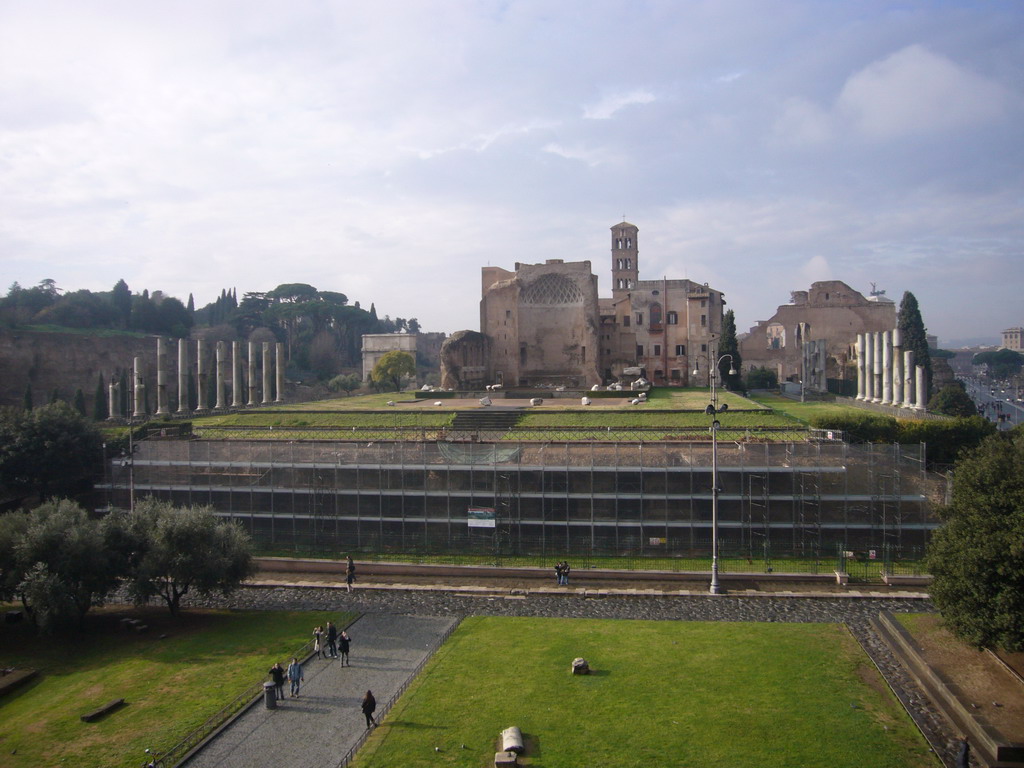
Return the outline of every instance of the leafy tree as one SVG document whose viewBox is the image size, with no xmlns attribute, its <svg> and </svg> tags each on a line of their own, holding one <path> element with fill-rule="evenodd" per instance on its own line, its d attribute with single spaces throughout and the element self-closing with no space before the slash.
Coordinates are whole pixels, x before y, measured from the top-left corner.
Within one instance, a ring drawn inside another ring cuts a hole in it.
<svg viewBox="0 0 1024 768">
<path fill-rule="evenodd" d="M 976 354 L 972 359 L 972 365 L 987 365 L 991 377 L 998 379 L 1009 378 L 1020 373 L 1024 362 L 1024 355 L 1018 352 L 1004 348 L 999 350 L 990 350 Z"/>
<path fill-rule="evenodd" d="M 954 416 L 968 417 L 978 415 L 977 407 L 966 391 L 962 383 L 956 382 L 945 387 L 935 394 L 928 403 L 928 410 L 937 413 Z"/>
<path fill-rule="evenodd" d="M 123 329 L 127 329 L 130 323 L 132 306 L 132 296 L 128 285 L 123 279 L 119 279 L 111 291 L 111 302 L 114 308 L 118 326 Z"/>
<path fill-rule="evenodd" d="M 158 596 L 164 600 L 173 616 L 179 615 L 181 598 L 192 591 L 202 595 L 231 592 L 255 572 L 249 537 L 237 524 L 219 519 L 210 507 L 175 508 L 167 502 L 148 499 L 137 505 L 137 514 L 150 516 L 149 526 L 151 531 L 148 549 L 141 557 L 131 583 L 131 589 L 136 599 L 142 601 Z"/>
<path fill-rule="evenodd" d="M 728 390 L 743 390 L 743 380 L 740 372 L 742 365 L 742 359 L 740 355 L 737 338 L 734 311 L 730 309 L 723 316 L 722 332 L 718 348 L 719 362 L 719 379 Z M 730 354 L 731 359 L 723 357 Z M 728 372 L 734 370 L 733 375 Z"/>
<path fill-rule="evenodd" d="M 778 376 L 775 370 L 765 367 L 754 367 L 747 372 L 746 385 L 747 389 L 778 389 Z"/>
<path fill-rule="evenodd" d="M 913 351 L 915 365 L 920 365 L 924 367 L 926 376 L 926 390 L 930 391 L 932 376 L 931 356 L 927 340 L 926 329 L 923 322 L 917 300 L 913 293 L 906 291 L 903 296 L 897 315 L 897 327 L 901 332 L 902 349 Z"/>
<path fill-rule="evenodd" d="M 17 555 L 16 546 L 22 537 L 28 525 L 28 516 L 19 512 L 11 512 L 0 515 L 0 601 L 10 600 L 17 592 L 17 587 L 23 577 L 24 573 Z"/>
<path fill-rule="evenodd" d="M 372 381 L 379 385 L 389 381 L 394 387 L 396 392 L 401 390 L 403 378 L 414 377 L 416 373 L 415 360 L 409 353 L 398 350 L 393 350 L 384 354 L 375 365 L 370 375 Z"/>
<path fill-rule="evenodd" d="M 332 391 L 343 391 L 348 395 L 352 392 L 360 388 L 362 384 L 360 377 L 354 374 L 345 374 L 336 376 L 329 381 L 327 386 Z"/>
<path fill-rule="evenodd" d="M 412 334 L 419 333 L 421 326 L 417 318 L 410 318 L 407 322 L 406 326 L 409 333 Z"/>
<path fill-rule="evenodd" d="M 927 565 L 934 578 L 930 593 L 947 626 L 960 638 L 978 648 L 1000 647 L 1012 652 L 1024 650 L 1024 428 L 1019 426 L 1012 430 L 990 436 L 976 449 L 958 462 L 954 476 L 951 505 L 943 511 L 944 525 L 934 533 L 928 549 Z"/>
<path fill-rule="evenodd" d="M 0 409 L 0 489 L 7 497 L 37 494 L 42 498 L 70 495 L 87 487 L 97 465 L 102 440 L 95 426 L 66 403 L 60 401 L 27 412 L 11 408 Z"/>
</svg>

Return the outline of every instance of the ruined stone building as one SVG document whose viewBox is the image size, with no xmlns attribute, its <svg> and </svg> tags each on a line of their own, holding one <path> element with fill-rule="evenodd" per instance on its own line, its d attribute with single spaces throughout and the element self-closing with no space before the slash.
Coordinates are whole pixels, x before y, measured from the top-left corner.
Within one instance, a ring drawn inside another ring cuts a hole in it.
<svg viewBox="0 0 1024 768">
<path fill-rule="evenodd" d="M 455 333 L 442 348 L 442 387 L 466 390 L 494 382 L 507 386 L 564 386 L 582 389 L 620 379 L 627 368 L 640 368 L 643 376 L 656 385 L 706 384 L 709 352 L 722 327 L 724 293 L 686 279 L 639 280 L 638 227 L 624 221 L 611 227 L 611 298 L 598 298 L 597 280 L 588 261 L 569 262 L 552 258 L 541 264 L 516 264 L 514 271 L 486 266 L 482 272 L 481 331 Z M 697 367 L 701 370 L 695 380 L 692 373 Z"/>
<path fill-rule="evenodd" d="M 809 390 L 826 391 L 829 379 L 848 382 L 856 390 L 855 345 L 858 334 L 891 331 L 896 325 L 896 306 L 879 290 L 866 297 L 840 280 L 814 282 L 809 291 L 793 291 L 789 305 L 781 305 L 769 320 L 758 322 L 739 342 L 744 371 L 757 367 L 765 367 L 775 371 L 780 381 L 803 381 Z"/>
</svg>

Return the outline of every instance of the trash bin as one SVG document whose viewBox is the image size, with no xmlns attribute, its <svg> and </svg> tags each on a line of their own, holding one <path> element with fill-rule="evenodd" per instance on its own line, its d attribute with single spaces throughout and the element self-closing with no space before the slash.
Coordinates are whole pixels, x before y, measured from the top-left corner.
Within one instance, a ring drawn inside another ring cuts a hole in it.
<svg viewBox="0 0 1024 768">
<path fill-rule="evenodd" d="M 277 696 L 276 687 L 273 682 L 264 682 L 264 701 L 267 709 L 277 709 Z"/>
</svg>

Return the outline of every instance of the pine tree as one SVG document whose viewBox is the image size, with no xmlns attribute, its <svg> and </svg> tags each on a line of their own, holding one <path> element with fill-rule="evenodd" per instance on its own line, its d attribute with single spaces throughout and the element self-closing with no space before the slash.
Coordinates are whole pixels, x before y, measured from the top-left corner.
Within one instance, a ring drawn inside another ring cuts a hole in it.
<svg viewBox="0 0 1024 768">
<path fill-rule="evenodd" d="M 719 343 L 718 354 L 720 359 L 719 364 L 719 379 L 729 391 L 743 390 L 743 380 L 740 372 L 742 362 L 739 350 L 735 324 L 734 311 L 730 309 L 725 314 L 723 318 L 723 328 Z M 726 355 L 731 355 L 731 360 L 727 358 L 721 359 Z M 736 370 L 734 374 L 729 374 L 730 369 Z"/>
<path fill-rule="evenodd" d="M 931 358 L 928 345 L 926 333 L 916 297 L 911 292 L 907 291 L 903 295 L 897 317 L 897 327 L 901 332 L 902 349 L 913 351 L 915 365 L 922 365 L 925 369 L 926 392 L 931 390 L 932 372 Z"/>
</svg>

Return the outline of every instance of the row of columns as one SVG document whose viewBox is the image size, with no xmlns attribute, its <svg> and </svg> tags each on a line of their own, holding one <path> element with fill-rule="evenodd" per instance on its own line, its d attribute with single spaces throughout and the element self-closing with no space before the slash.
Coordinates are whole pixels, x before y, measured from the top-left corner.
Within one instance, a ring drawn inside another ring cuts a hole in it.
<svg viewBox="0 0 1024 768">
<path fill-rule="evenodd" d="M 216 401 L 214 410 L 257 406 L 283 402 L 284 378 L 284 345 L 276 342 L 273 356 L 270 342 L 262 342 L 262 400 L 258 402 L 257 378 L 259 342 L 248 342 L 248 361 L 242 359 L 242 342 L 231 342 L 231 356 L 229 362 L 226 342 L 218 341 L 215 346 L 214 367 Z M 156 416 L 170 414 L 169 406 L 165 340 L 157 338 L 157 391 Z M 178 339 L 178 414 L 190 413 L 188 394 L 188 377 L 190 370 L 187 339 Z M 207 411 L 206 401 L 209 373 L 206 369 L 206 341 L 196 340 L 196 414 Z M 145 417 L 144 374 L 141 357 L 136 356 L 134 360 L 132 388 L 133 392 L 132 413 L 134 418 Z M 109 386 L 109 418 L 117 418 L 120 411 L 119 385 L 112 381 Z M 247 367 L 247 402 L 243 403 L 243 367 Z M 231 402 L 229 406 L 226 400 L 226 394 L 229 364 L 231 368 L 230 374 Z M 275 399 L 271 401 L 272 370 L 276 374 Z"/>
<path fill-rule="evenodd" d="M 856 342 L 857 368 L 857 400 L 918 410 L 925 410 L 927 400 L 925 370 L 922 365 L 915 365 L 913 350 L 902 350 L 901 331 L 897 328 L 890 331 L 859 333 Z"/>
</svg>

